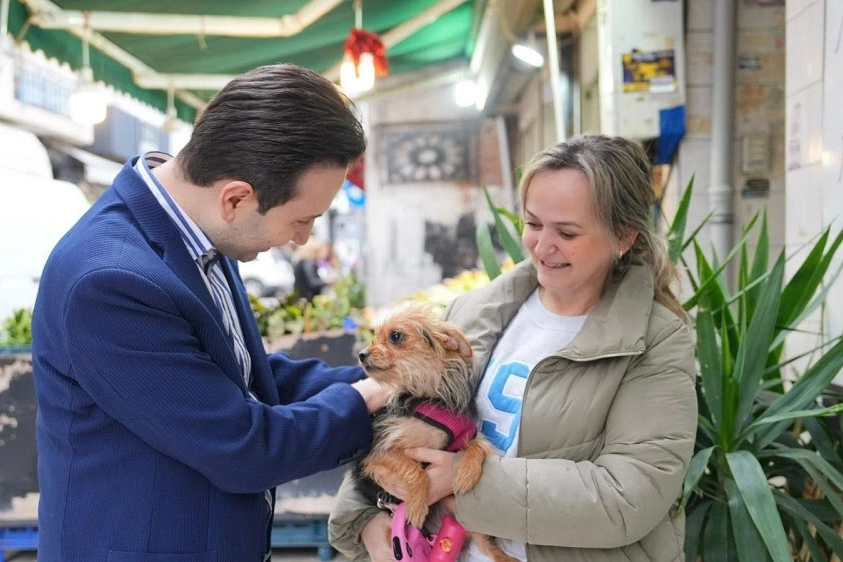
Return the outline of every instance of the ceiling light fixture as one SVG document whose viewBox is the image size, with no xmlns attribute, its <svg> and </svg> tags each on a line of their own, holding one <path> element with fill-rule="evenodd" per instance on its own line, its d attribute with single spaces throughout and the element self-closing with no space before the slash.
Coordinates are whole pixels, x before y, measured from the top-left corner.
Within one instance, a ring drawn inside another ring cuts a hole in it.
<svg viewBox="0 0 843 562">
<path fill-rule="evenodd" d="M 69 100 L 70 115 L 73 120 L 84 125 L 95 125 L 105 120 L 107 113 L 107 101 L 106 94 L 102 87 L 95 82 L 89 59 L 89 43 L 90 29 L 86 14 L 85 32 L 82 44 L 82 67 L 79 72 L 76 88 L 71 94 Z"/>
<path fill-rule="evenodd" d="M 355 25 L 344 44 L 344 57 L 340 70 L 340 85 L 349 95 L 353 96 L 369 90 L 374 86 L 375 78 L 384 76 L 389 72 L 383 43 L 377 33 L 362 30 L 362 0 L 355 0 L 354 4 L 355 14 Z"/>
<path fill-rule="evenodd" d="M 544 63 L 544 56 L 534 47 L 521 43 L 511 45 L 511 51 L 514 56 L 520 60 L 531 66 L 538 68 L 542 67 Z"/>
<path fill-rule="evenodd" d="M 465 78 L 459 81 L 455 84 L 454 91 L 454 96 L 456 104 L 461 107 L 469 107 L 475 105 L 477 100 L 477 83 L 472 79 Z"/>
</svg>

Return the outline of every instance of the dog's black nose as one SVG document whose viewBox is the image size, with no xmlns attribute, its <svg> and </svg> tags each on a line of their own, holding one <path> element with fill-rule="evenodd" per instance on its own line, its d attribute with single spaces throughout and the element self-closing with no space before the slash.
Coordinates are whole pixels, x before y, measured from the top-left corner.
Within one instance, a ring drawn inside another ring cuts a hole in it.
<svg viewBox="0 0 843 562">
<path fill-rule="evenodd" d="M 359 353 L 359 359 L 361 362 L 365 362 L 365 361 L 369 356 L 370 355 L 368 351 L 364 350 Z"/>
</svg>

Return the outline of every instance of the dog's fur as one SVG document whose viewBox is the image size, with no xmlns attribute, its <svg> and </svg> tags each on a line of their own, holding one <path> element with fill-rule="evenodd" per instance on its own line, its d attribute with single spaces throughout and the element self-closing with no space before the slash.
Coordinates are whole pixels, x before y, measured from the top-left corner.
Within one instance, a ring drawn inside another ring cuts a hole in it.
<svg viewBox="0 0 843 562">
<path fill-rule="evenodd" d="M 384 410 L 378 413 L 373 424 L 373 446 L 369 455 L 357 462 L 352 472 L 360 490 L 374 503 L 382 489 L 379 482 L 401 482 L 406 486 L 405 510 L 408 522 L 421 529 L 428 514 L 427 496 L 429 479 L 422 464 L 405 454 L 406 448 L 421 447 L 444 449 L 448 446 L 448 436 L 443 430 L 412 416 L 412 405 L 420 399 L 433 402 L 444 409 L 477 419 L 473 396 L 473 379 L 472 350 L 464 335 L 455 325 L 436 319 L 428 309 L 420 306 L 409 306 L 396 312 L 376 329 L 373 342 L 359 353 L 359 359 L 366 372 L 391 390 L 391 397 Z M 474 487 L 480 478 L 484 460 L 491 452 L 491 446 L 479 435 L 467 443 L 454 475 L 454 490 L 458 493 L 465 493 Z M 498 562 L 514 560 L 503 552 L 489 536 L 471 533 L 483 551 Z"/>
</svg>

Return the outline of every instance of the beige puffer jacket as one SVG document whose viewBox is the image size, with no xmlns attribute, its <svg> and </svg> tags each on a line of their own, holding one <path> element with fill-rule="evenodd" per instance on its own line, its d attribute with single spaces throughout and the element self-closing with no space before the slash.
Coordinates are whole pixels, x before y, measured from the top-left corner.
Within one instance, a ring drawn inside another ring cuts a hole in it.
<svg viewBox="0 0 843 562">
<path fill-rule="evenodd" d="M 694 445 L 697 421 L 694 344 L 691 330 L 671 312 L 653 300 L 653 276 L 645 266 L 632 266 L 622 279 L 611 284 L 575 339 L 565 348 L 538 363 L 528 377 L 523 401 L 517 458 L 493 457 L 486 461 L 480 482 L 471 492 L 457 496 L 457 518 L 467 529 L 527 543 L 529 561 L 604 562 L 683 562 L 684 515 L 674 510 Z M 455 300 L 445 315 L 465 330 L 476 353 L 477 373 L 482 373 L 498 339 L 523 302 L 537 286 L 534 267 L 524 262 L 486 287 Z M 352 560 L 368 558 L 359 537 L 362 527 L 377 513 L 345 479 L 328 525 L 332 544 Z"/>
</svg>

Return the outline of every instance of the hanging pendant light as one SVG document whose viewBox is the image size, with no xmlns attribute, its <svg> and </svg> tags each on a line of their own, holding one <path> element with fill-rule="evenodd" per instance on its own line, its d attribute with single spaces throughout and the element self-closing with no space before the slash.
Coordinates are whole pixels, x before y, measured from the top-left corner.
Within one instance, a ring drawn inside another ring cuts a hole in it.
<svg viewBox="0 0 843 562">
<path fill-rule="evenodd" d="M 85 24 L 85 32 L 82 45 L 83 64 L 79 72 L 77 84 L 69 99 L 70 116 L 74 121 L 86 125 L 95 125 L 105 120 L 107 112 L 107 98 L 106 93 L 100 85 L 95 82 L 89 59 L 89 39 L 90 31 L 86 13 Z"/>
<path fill-rule="evenodd" d="M 375 78 L 385 76 L 388 72 L 388 66 L 385 55 L 385 48 L 377 33 L 362 30 L 362 5 L 361 0 L 355 0 L 355 26 L 350 33 L 344 45 L 344 55 L 340 70 L 340 85 L 349 95 L 353 96 L 369 90 L 374 86 Z"/>
</svg>

